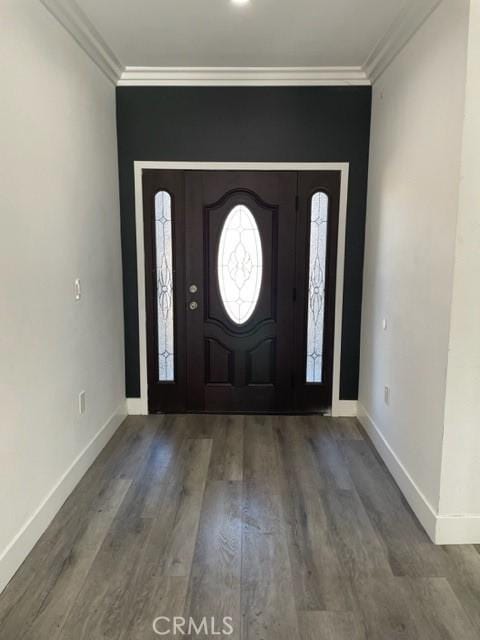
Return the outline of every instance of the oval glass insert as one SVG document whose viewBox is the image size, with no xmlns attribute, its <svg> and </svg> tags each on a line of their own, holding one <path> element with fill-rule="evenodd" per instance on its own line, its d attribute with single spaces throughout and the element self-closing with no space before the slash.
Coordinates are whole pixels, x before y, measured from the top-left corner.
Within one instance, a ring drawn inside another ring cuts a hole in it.
<svg viewBox="0 0 480 640">
<path fill-rule="evenodd" d="M 262 249 L 260 236 L 257 224 L 253 215 L 249 208 L 242 204 L 238 204 L 232 209 L 226 219 L 220 237 L 218 256 L 218 279 L 221 298 L 228 315 L 233 322 L 239 325 L 245 323 L 253 314 L 259 298 L 262 279 Z"/>
</svg>

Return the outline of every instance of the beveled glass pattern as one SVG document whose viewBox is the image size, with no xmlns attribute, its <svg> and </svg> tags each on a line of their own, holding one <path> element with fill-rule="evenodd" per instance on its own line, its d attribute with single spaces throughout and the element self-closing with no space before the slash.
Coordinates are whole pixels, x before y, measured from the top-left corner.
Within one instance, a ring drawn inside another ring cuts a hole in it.
<svg viewBox="0 0 480 640">
<path fill-rule="evenodd" d="M 307 332 L 306 383 L 323 383 L 323 353 L 325 294 L 325 277 L 328 210 L 328 196 L 322 192 L 317 192 L 312 196 L 311 207 L 311 217 L 309 257 L 308 317 Z"/>
<path fill-rule="evenodd" d="M 239 325 L 245 323 L 254 312 L 260 293 L 262 278 L 262 251 L 260 235 L 254 216 L 247 206 L 239 204 L 232 209 L 226 219 L 220 237 L 218 256 L 218 279 L 221 298 L 228 315 L 233 322 Z"/>
<path fill-rule="evenodd" d="M 158 360 L 159 382 L 174 382 L 174 316 L 173 293 L 173 263 L 172 240 L 172 218 L 171 195 L 165 191 L 160 191 L 155 196 L 155 223 L 156 257 L 157 305 L 158 345 Z"/>
</svg>

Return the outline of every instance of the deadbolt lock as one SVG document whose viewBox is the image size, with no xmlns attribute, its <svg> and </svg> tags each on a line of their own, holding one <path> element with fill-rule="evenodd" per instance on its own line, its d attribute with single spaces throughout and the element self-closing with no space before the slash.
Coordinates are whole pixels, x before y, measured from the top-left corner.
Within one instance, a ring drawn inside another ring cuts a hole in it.
<svg viewBox="0 0 480 640">
<path fill-rule="evenodd" d="M 197 292 L 198 290 L 198 289 L 197 285 L 193 284 L 192 283 L 189 287 L 189 292 L 193 294 Z"/>
</svg>

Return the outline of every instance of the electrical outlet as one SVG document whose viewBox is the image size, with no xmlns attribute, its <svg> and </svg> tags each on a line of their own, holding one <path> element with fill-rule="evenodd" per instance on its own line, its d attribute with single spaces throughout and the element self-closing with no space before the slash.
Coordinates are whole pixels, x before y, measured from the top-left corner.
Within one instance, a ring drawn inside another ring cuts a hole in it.
<svg viewBox="0 0 480 640">
<path fill-rule="evenodd" d="M 86 392 L 84 391 L 79 392 L 78 401 L 79 414 L 81 415 L 85 413 L 86 409 Z"/>
<path fill-rule="evenodd" d="M 390 388 L 387 386 L 385 386 L 384 389 L 384 401 L 386 405 L 389 405 L 390 403 Z"/>
</svg>

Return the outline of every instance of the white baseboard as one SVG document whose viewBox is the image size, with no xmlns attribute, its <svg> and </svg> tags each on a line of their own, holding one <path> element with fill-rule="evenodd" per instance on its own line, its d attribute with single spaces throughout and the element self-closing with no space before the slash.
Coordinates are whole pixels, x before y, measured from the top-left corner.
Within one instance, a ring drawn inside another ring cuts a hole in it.
<svg viewBox="0 0 480 640">
<path fill-rule="evenodd" d="M 394 478 L 407 501 L 429 536 L 435 544 L 441 545 L 462 544 L 480 544 L 480 514 L 465 514 L 457 515 L 439 514 L 428 501 L 382 434 L 380 430 L 362 404 L 358 402 L 358 418 Z"/>
<path fill-rule="evenodd" d="M 394 478 L 407 501 L 431 539 L 436 543 L 436 529 L 437 513 L 417 485 L 401 461 L 397 456 L 363 405 L 359 401 L 358 406 L 358 418 L 387 467 Z"/>
<path fill-rule="evenodd" d="M 332 404 L 332 409 L 331 413 L 332 417 L 357 417 L 358 413 L 358 402 L 355 400 L 334 400 Z"/>
<path fill-rule="evenodd" d="M 128 415 L 148 415 L 148 406 L 146 402 L 143 398 L 127 398 L 127 409 Z"/>
<path fill-rule="evenodd" d="M 440 545 L 461 544 L 480 544 L 480 514 L 466 514 L 464 515 L 439 515 L 437 518 L 437 524 L 435 542 Z"/>
<path fill-rule="evenodd" d="M 8 583 L 51 522 L 63 504 L 125 418 L 127 414 L 126 402 L 123 401 L 94 437 L 72 463 L 36 510 L 7 547 L 0 555 L 0 593 Z"/>
</svg>

